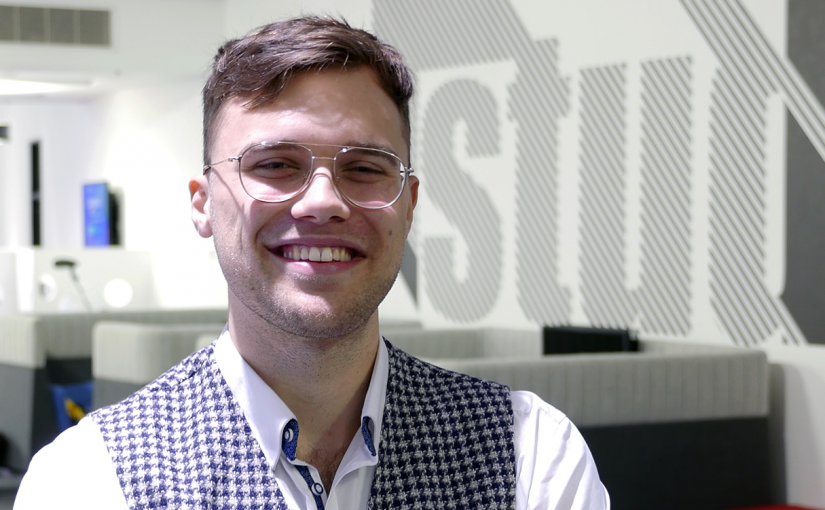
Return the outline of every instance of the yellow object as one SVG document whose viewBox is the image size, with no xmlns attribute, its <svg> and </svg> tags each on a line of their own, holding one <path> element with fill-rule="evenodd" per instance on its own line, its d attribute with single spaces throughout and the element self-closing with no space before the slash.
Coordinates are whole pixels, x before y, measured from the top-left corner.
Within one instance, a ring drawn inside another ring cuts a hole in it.
<svg viewBox="0 0 825 510">
<path fill-rule="evenodd" d="M 69 398 L 64 398 L 64 405 L 67 413 L 73 422 L 77 422 L 81 420 L 86 414 L 82 407 Z"/>
</svg>

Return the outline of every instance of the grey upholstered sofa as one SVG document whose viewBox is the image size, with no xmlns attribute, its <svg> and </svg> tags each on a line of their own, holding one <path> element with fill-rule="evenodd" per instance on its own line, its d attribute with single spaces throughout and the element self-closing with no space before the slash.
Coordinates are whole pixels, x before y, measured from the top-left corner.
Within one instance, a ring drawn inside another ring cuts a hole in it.
<svg viewBox="0 0 825 510">
<path fill-rule="evenodd" d="M 91 380 L 92 329 L 99 320 L 140 322 L 150 324 L 204 323 L 224 323 L 228 315 L 225 309 L 203 310 L 170 310 L 85 313 L 11 314 L 0 315 L 0 433 L 9 440 L 9 449 L 6 462 L 13 470 L 24 471 L 32 455 L 55 437 L 58 432 L 50 388 L 50 384 L 67 384 Z"/>
</svg>

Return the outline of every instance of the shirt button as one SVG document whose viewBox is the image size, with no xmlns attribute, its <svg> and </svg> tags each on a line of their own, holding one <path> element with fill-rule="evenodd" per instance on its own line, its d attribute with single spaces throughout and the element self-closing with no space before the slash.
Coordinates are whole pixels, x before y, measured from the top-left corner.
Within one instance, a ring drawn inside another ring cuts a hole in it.
<svg viewBox="0 0 825 510">
<path fill-rule="evenodd" d="M 282 449 L 290 461 L 295 459 L 297 447 L 297 440 L 299 432 L 297 420 L 291 419 L 287 424 L 282 433 Z"/>
<path fill-rule="evenodd" d="M 312 492 L 316 495 L 321 496 L 319 495 L 323 494 L 324 490 L 323 486 L 319 483 L 314 483 L 312 487 Z"/>
</svg>

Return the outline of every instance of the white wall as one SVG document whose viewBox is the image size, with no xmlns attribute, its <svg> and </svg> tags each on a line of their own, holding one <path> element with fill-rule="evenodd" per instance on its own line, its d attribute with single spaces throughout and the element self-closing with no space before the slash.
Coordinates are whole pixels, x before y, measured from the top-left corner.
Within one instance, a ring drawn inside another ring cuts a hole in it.
<svg viewBox="0 0 825 510">
<path fill-rule="evenodd" d="M 80 248 L 83 244 L 82 183 L 107 180 L 122 196 L 122 245 L 127 249 L 153 252 L 160 306 L 176 307 L 225 305 L 225 285 L 219 275 L 209 242 L 198 238 L 189 222 L 187 180 L 200 169 L 200 116 L 199 89 L 213 52 L 224 37 L 224 3 L 218 0 L 70 1 L 59 0 L 48 5 L 111 10 L 112 48 L 77 47 L 34 44 L 0 44 L 0 74 L 15 77 L 38 77 L 95 83 L 93 90 L 103 95 L 81 98 L 30 98 L 0 101 L 0 124 L 10 125 L 11 141 L 0 149 L 0 247 L 30 246 L 30 141 L 41 142 L 42 214 L 42 246 L 49 248 Z M 21 4 L 43 5 L 37 1 L 24 0 Z"/>
<path fill-rule="evenodd" d="M 225 0 L 225 7 L 224 24 L 226 37 L 238 37 L 253 29 L 266 23 L 301 14 L 309 14 L 343 16 L 353 26 L 370 27 L 371 0 L 287 0 L 275 2 L 268 0 Z"/>
<path fill-rule="evenodd" d="M 177 307 L 220 306 L 225 304 L 225 284 L 220 276 L 210 241 L 200 239 L 189 220 L 188 179 L 201 169 L 199 79 L 114 93 L 94 100 L 60 102 L 37 100 L 0 105 L 0 121 L 10 125 L 12 138 L 0 153 L 3 213 L 0 217 L 0 246 L 15 248 L 31 244 L 30 195 L 30 142 L 39 140 L 41 151 L 41 245 L 45 248 L 79 248 L 83 246 L 83 210 L 82 185 L 89 182 L 107 181 L 121 198 L 122 245 L 125 249 L 152 253 L 160 306 Z"/>
<path fill-rule="evenodd" d="M 101 178 L 120 191 L 124 248 L 131 250 L 152 252 L 159 305 L 169 307 L 223 306 L 226 299 L 225 284 L 220 274 L 211 241 L 199 238 L 190 220 L 188 180 L 201 172 L 200 80 L 188 80 L 158 86 L 124 91 L 109 95 L 91 106 L 96 120 L 93 138 L 95 142 L 91 165 Z"/>
<path fill-rule="evenodd" d="M 584 1 L 480 0 L 472 12 L 459 12 L 449 4 L 427 5 L 391 0 L 375 0 L 382 14 L 373 13 L 372 25 L 402 50 L 415 67 L 418 93 L 413 115 L 414 165 L 422 181 L 412 243 L 418 262 L 418 315 L 428 327 L 536 327 L 547 323 L 637 329 L 641 337 L 766 349 L 772 361 L 781 364 L 785 383 L 774 404 L 783 410 L 789 502 L 816 507 L 825 507 L 825 449 L 821 433 L 825 428 L 825 362 L 822 338 L 805 338 L 783 298 L 786 266 L 786 118 L 790 92 L 760 75 L 764 55 L 778 55 L 771 64 L 794 73 L 786 55 L 787 3 L 744 1 L 745 16 L 730 11 L 739 2 Z M 753 88 L 734 100 L 724 84 L 732 72 Z M 731 41 L 742 19 L 752 20 L 751 42 Z M 517 109 L 525 89 L 534 102 L 529 108 Z M 664 163 L 686 163 L 679 170 L 656 161 L 658 149 Z M 810 115 L 822 119 L 822 104 L 812 106 Z M 750 51 L 754 40 L 764 41 L 760 51 Z M 665 126 L 658 127 L 650 119 L 665 118 Z"/>
<path fill-rule="evenodd" d="M 3 182 L 2 192 L 4 214 L 0 215 L 0 246 L 25 246 L 31 244 L 31 143 L 40 141 L 41 169 L 41 209 L 43 229 L 41 235 L 43 245 L 77 247 L 82 244 L 82 182 L 88 174 L 92 143 L 89 104 L 80 102 L 56 102 L 34 99 L 10 104 L 0 103 L 0 122 L 10 126 L 10 139 L 0 153 L 0 166 Z M 80 215 L 76 210 L 81 203 Z"/>
</svg>

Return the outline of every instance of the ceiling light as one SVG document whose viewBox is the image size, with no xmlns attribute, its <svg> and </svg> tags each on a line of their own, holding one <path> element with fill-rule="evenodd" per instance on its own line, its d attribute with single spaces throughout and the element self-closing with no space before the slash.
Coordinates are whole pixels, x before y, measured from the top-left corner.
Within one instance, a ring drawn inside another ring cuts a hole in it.
<svg viewBox="0 0 825 510">
<path fill-rule="evenodd" d="M 67 91 L 79 88 L 87 84 L 37 81 L 26 80 L 0 79 L 0 95 L 18 95 L 47 94 Z"/>
</svg>

